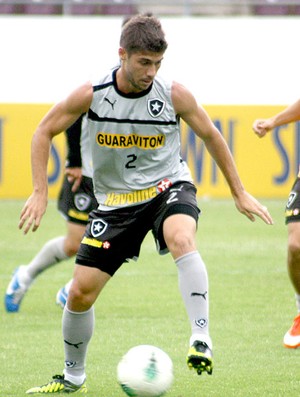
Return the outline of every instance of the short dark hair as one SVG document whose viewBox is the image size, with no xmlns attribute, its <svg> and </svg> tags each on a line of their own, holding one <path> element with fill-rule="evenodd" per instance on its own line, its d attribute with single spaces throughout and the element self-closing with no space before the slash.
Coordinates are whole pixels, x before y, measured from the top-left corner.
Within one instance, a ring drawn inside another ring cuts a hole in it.
<svg viewBox="0 0 300 397">
<path fill-rule="evenodd" d="M 165 34 L 162 28 L 161 24 L 159 20 L 153 16 L 138 15 L 131 18 L 125 23 L 121 33 L 120 42 L 120 46 L 126 50 L 130 54 L 136 52 L 144 51 L 148 51 L 158 53 L 164 52 L 167 48 L 168 45 L 165 38 Z"/>
<path fill-rule="evenodd" d="M 132 15 L 130 15 L 125 17 L 122 22 L 122 29 L 126 23 L 133 18 L 136 14 Z M 150 17 L 154 15 L 150 12 L 146 12 L 140 15 L 145 16 Z"/>
</svg>

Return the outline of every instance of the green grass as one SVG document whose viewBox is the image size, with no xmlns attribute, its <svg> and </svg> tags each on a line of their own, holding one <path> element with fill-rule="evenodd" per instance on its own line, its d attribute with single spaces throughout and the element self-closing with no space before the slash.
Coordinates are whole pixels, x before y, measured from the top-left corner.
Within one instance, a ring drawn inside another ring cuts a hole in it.
<svg viewBox="0 0 300 397">
<path fill-rule="evenodd" d="M 268 226 L 258 219 L 254 224 L 237 212 L 232 201 L 199 201 L 202 212 L 197 236 L 199 249 L 208 269 L 210 286 L 210 329 L 213 340 L 215 368 L 212 377 L 205 374 L 199 376 L 188 370 L 185 361 L 190 333 L 189 325 L 178 290 L 176 268 L 169 254 L 163 257 L 157 256 L 151 234 L 148 235 L 143 245 L 139 261 L 124 265 L 106 287 L 96 304 L 96 328 L 88 353 L 87 368 L 89 395 L 95 397 L 125 397 L 116 380 L 116 367 L 120 358 L 130 347 L 140 344 L 154 344 L 164 349 L 173 358 L 175 379 L 166 397 L 264 397 L 299 396 L 300 385 L 299 374 L 300 351 L 285 349 L 282 345 L 283 335 L 289 327 L 296 312 L 294 294 L 286 273 L 286 230 L 283 211 L 285 202 L 279 201 L 262 200 L 268 207 L 275 221 L 275 226 Z M 73 260 L 69 260 L 40 275 L 29 291 L 18 314 L 7 314 L 2 306 L 0 318 L 0 395 L 7 397 L 24 396 L 25 391 L 32 386 L 46 383 L 54 374 L 63 372 L 63 345 L 61 335 L 61 311 L 54 303 L 57 289 L 72 277 Z M 23 204 L 19 201 L 0 201 L 1 229 L 0 247 L 1 252 L 0 291 L 3 296 L 14 268 L 20 264 L 27 263 L 48 239 L 65 233 L 64 222 L 56 210 L 56 203 L 51 201 L 39 231 L 25 236 L 17 229 L 19 214 Z"/>
</svg>

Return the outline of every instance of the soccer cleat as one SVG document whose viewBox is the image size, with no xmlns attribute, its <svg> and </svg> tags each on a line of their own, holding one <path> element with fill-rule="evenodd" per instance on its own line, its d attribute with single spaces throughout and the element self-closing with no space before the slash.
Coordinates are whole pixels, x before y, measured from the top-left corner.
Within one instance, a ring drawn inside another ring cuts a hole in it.
<svg viewBox="0 0 300 397">
<path fill-rule="evenodd" d="M 23 266 L 20 266 L 20 267 L 16 269 L 12 278 L 7 288 L 5 296 L 5 307 L 8 313 L 9 312 L 18 312 L 20 307 L 21 302 L 28 288 L 28 287 L 23 284 L 22 285 L 19 278 L 20 274 L 20 271 Z"/>
<path fill-rule="evenodd" d="M 56 304 L 60 306 L 63 310 L 65 305 L 66 305 L 67 297 L 68 299 L 68 294 L 65 288 L 66 287 L 62 287 L 57 293 L 56 298 Z"/>
<path fill-rule="evenodd" d="M 64 379 L 64 375 L 55 375 L 49 383 L 41 386 L 34 387 L 26 391 L 26 394 L 34 394 L 57 393 L 81 393 L 86 394 L 87 392 L 87 388 L 85 382 L 82 384 L 78 386 Z"/>
<path fill-rule="evenodd" d="M 290 348 L 296 348 L 300 346 L 300 314 L 298 314 L 294 319 L 294 321 L 292 327 L 288 330 L 284 336 L 283 343 L 285 347 Z"/>
<path fill-rule="evenodd" d="M 187 363 L 190 369 L 194 368 L 200 376 L 205 370 L 210 376 L 212 373 L 213 367 L 212 354 L 211 350 L 205 342 L 199 341 L 197 339 L 189 349 L 187 359 Z"/>
</svg>

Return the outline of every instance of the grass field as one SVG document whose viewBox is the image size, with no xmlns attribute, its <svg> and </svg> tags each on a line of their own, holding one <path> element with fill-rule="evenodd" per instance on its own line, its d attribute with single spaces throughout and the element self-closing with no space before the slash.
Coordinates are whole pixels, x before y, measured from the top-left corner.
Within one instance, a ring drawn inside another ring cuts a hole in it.
<svg viewBox="0 0 300 397">
<path fill-rule="evenodd" d="M 285 201 L 262 200 L 268 207 L 275 221 L 275 226 L 268 226 L 258 219 L 254 224 L 237 212 L 232 201 L 199 201 L 202 212 L 198 233 L 198 246 L 208 269 L 210 285 L 210 329 L 214 344 L 214 354 L 215 368 L 212 376 L 205 375 L 198 376 L 187 368 L 185 361 L 190 333 L 190 329 L 178 290 L 176 269 L 170 256 L 158 257 L 150 233 L 146 238 L 138 261 L 124 265 L 107 286 L 96 304 L 96 328 L 88 353 L 87 368 L 89 395 L 95 397 L 125 397 L 116 380 L 116 367 L 120 358 L 130 347 L 140 344 L 154 344 L 165 350 L 173 359 L 175 380 L 166 397 L 247 397 L 252 396 L 291 397 L 300 395 L 300 351 L 285 349 L 282 345 L 282 338 L 296 314 L 293 292 L 286 271 L 286 230 L 283 211 Z M 3 304 L 0 319 L 0 395 L 4 397 L 23 397 L 27 388 L 45 383 L 56 373 L 61 373 L 63 368 L 63 346 L 61 336 L 61 309 L 55 305 L 56 291 L 72 276 L 73 260 L 69 260 L 40 275 L 29 291 L 18 314 L 6 314 Z M 1 229 L 0 245 L 1 249 L 0 291 L 3 296 L 13 271 L 19 264 L 27 263 L 47 239 L 65 234 L 65 225 L 57 211 L 55 202 L 51 201 L 39 231 L 25 236 L 16 228 L 23 201 L 0 201 Z"/>
</svg>

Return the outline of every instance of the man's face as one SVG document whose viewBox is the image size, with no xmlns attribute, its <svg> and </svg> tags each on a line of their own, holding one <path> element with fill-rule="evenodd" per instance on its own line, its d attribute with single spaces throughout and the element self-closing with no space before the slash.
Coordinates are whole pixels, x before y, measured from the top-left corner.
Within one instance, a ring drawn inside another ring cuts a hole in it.
<svg viewBox="0 0 300 397">
<path fill-rule="evenodd" d="M 122 75 L 124 79 L 123 83 L 128 86 L 129 92 L 140 92 L 146 90 L 151 84 L 156 75 L 159 68 L 160 68 L 163 57 L 163 53 L 145 52 L 136 52 L 129 55 L 124 49 L 119 49 L 122 50 L 120 54 L 122 61 L 122 67 L 123 71 Z"/>
</svg>

